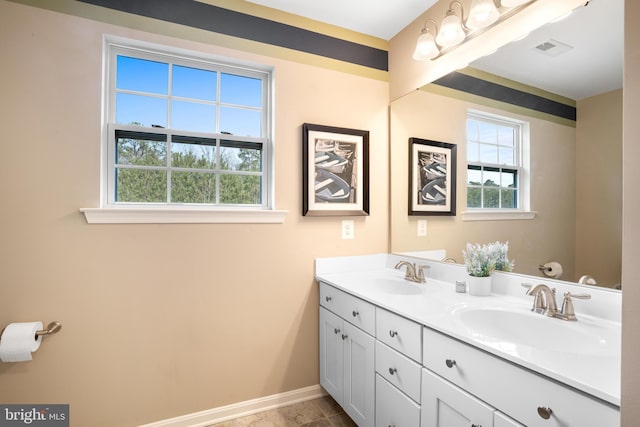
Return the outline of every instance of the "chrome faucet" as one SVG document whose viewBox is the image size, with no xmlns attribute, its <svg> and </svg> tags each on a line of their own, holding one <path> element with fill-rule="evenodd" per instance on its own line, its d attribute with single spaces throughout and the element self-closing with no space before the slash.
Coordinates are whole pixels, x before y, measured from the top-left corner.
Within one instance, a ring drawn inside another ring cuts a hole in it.
<svg viewBox="0 0 640 427">
<path fill-rule="evenodd" d="M 533 285 L 523 283 L 522 286 L 529 288 L 526 295 L 532 295 L 534 299 L 532 311 L 548 316 L 570 321 L 576 321 L 576 319 L 572 298 L 587 299 L 591 298 L 591 294 L 573 294 L 570 292 L 565 292 L 562 307 L 559 312 L 557 306 L 555 299 L 555 295 L 556 291 L 543 284 Z"/>
<path fill-rule="evenodd" d="M 418 283 L 425 283 L 426 279 L 425 280 L 424 270 L 431 267 L 424 265 L 417 266 L 407 261 L 399 261 L 394 268 L 397 269 L 401 269 L 402 265 L 406 267 L 405 281 L 406 280 Z"/>
</svg>

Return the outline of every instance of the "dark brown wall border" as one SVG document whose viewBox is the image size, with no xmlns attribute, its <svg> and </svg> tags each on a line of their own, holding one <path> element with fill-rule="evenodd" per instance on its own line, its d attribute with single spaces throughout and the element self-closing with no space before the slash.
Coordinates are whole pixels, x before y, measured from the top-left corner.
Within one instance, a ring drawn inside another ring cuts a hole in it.
<svg viewBox="0 0 640 427">
<path fill-rule="evenodd" d="M 295 50 L 322 56 L 383 71 L 388 71 L 388 52 L 383 50 L 348 41 L 258 17 L 191 0 L 78 0 L 85 3 L 187 26 Z"/>
<path fill-rule="evenodd" d="M 471 76 L 466 75 L 458 72 L 453 72 L 433 82 L 434 84 L 461 91 L 483 97 L 552 115 L 574 121 L 576 121 L 576 107 L 568 105 L 536 95 Z"/>
</svg>

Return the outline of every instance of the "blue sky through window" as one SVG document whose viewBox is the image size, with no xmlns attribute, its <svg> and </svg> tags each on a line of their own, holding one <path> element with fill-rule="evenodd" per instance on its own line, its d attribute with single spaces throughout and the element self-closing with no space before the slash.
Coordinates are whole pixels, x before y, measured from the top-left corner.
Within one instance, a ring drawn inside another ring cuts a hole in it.
<svg viewBox="0 0 640 427">
<path fill-rule="evenodd" d="M 118 55 L 116 75 L 116 122 L 123 124 L 137 123 L 149 127 L 153 125 L 183 130 L 209 133 L 226 132 L 241 136 L 262 137 L 263 83 L 261 79 L 220 72 L 220 100 L 216 100 L 218 89 L 218 72 L 195 68 Z M 178 100 L 169 98 L 169 87 L 171 83 L 171 96 L 181 98 Z M 219 113 L 219 128 L 216 130 L 216 113 Z M 217 101 L 234 106 L 217 106 Z M 169 101 L 171 108 L 171 118 L 169 119 Z M 121 91 L 128 91 L 136 93 L 125 93 Z"/>
</svg>

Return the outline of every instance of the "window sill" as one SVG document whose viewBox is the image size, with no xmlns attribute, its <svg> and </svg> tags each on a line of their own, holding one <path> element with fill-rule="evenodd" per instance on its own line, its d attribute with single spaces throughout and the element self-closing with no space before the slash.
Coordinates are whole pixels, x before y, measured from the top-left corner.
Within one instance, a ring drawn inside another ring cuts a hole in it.
<svg viewBox="0 0 640 427">
<path fill-rule="evenodd" d="M 81 208 L 80 210 L 85 216 L 87 223 L 92 224 L 197 224 L 209 223 L 220 224 L 258 224 L 262 223 L 269 224 L 283 223 L 287 212 L 280 210 L 237 210 L 215 209 L 155 208 L 127 208 Z"/>
<path fill-rule="evenodd" d="M 531 220 L 535 218 L 537 211 L 525 211 L 513 210 L 509 211 L 495 210 L 471 210 L 461 212 L 463 221 L 486 221 L 509 220 Z"/>
</svg>

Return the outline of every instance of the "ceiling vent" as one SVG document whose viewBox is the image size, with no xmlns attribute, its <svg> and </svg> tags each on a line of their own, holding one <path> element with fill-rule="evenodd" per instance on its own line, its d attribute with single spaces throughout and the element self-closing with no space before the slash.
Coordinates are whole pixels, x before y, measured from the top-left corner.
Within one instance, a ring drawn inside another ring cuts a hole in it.
<svg viewBox="0 0 640 427">
<path fill-rule="evenodd" d="M 534 47 L 534 50 L 545 55 L 553 57 L 563 54 L 573 49 L 573 47 L 567 44 L 558 41 L 553 39 L 550 39 Z"/>
</svg>

